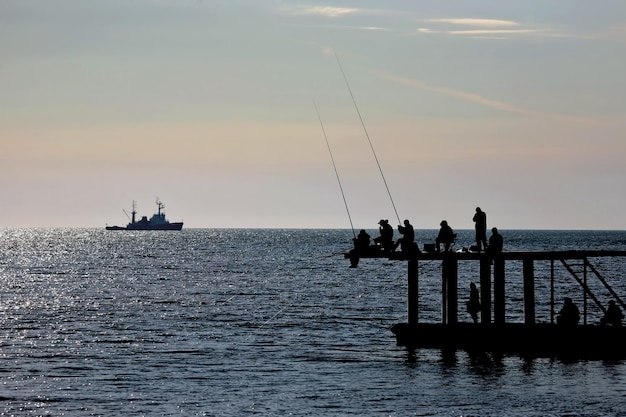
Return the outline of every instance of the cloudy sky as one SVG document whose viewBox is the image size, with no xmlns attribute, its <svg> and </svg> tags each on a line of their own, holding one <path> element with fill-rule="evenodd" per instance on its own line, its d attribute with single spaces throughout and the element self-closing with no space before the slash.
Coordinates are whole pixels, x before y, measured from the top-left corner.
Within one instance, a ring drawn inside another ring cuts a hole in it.
<svg viewBox="0 0 626 417">
<path fill-rule="evenodd" d="M 133 199 L 141 215 L 152 215 L 159 196 L 171 221 L 183 220 L 188 228 L 225 227 L 345 228 L 376 228 L 379 219 L 409 219 L 418 228 L 436 228 L 444 218 L 456 229 L 470 229 L 475 206 L 487 212 L 489 225 L 507 229 L 626 229 L 626 3 L 622 0 L 423 1 L 163 0 L 1 0 L 0 5 L 0 194 L 0 227 L 98 227 L 126 223 Z"/>
</svg>

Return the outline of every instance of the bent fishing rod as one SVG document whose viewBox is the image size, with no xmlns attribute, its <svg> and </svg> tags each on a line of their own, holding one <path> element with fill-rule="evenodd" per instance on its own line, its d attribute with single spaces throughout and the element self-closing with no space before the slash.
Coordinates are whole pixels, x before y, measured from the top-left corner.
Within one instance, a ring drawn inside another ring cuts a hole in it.
<svg viewBox="0 0 626 417">
<path fill-rule="evenodd" d="M 328 139 L 325 131 L 319 111 L 315 101 L 313 101 L 314 106 L 319 120 L 320 124 L 326 143 L 330 156 L 335 173 L 342 196 L 347 213 L 351 227 L 354 238 L 356 238 L 356 234 L 355 231 L 348 206 L 340 179 L 338 172 Z"/>
<path fill-rule="evenodd" d="M 376 153 L 362 117 L 355 99 L 340 61 L 338 56 L 335 52 L 336 59 L 343 76 L 346 85 L 354 105 L 359 118 L 372 152 L 380 173 L 388 195 L 390 199 L 392 206 L 397 218 L 399 224 L 401 224 L 400 218 L 399 216 L 388 185 L 384 175 Z"/>
</svg>

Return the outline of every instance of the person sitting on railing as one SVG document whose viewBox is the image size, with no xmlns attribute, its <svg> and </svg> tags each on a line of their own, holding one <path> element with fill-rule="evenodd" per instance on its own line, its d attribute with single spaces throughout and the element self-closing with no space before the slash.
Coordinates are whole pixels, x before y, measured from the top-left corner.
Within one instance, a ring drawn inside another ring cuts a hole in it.
<svg viewBox="0 0 626 417">
<path fill-rule="evenodd" d="M 604 316 L 602 317 L 601 322 L 602 325 L 609 325 L 618 327 L 622 325 L 622 321 L 624 316 L 621 310 L 617 305 L 614 300 L 610 300 L 609 304 Z"/>
<path fill-rule="evenodd" d="M 564 303 L 557 317 L 557 324 L 567 326 L 574 326 L 578 324 L 580 320 L 580 313 L 578 308 L 573 302 L 571 298 L 567 297 L 564 299 Z"/>
</svg>

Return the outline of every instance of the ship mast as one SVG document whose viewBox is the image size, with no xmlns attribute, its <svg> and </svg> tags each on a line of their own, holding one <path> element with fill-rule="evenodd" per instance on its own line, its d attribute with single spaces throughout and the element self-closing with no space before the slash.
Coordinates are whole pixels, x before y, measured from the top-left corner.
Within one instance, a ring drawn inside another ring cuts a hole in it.
<svg viewBox="0 0 626 417">
<path fill-rule="evenodd" d="M 164 204 L 160 201 L 158 197 L 157 196 L 156 202 L 158 209 L 158 215 L 161 216 L 161 211 L 164 207 Z"/>
</svg>

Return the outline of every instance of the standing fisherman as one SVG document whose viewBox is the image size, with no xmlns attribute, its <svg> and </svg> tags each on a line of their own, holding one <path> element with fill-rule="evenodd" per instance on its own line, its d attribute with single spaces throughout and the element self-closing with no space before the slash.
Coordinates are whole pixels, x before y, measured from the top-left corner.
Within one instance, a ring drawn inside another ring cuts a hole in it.
<svg viewBox="0 0 626 417">
<path fill-rule="evenodd" d="M 482 211 L 480 207 L 476 207 L 476 212 L 472 219 L 475 223 L 475 231 L 476 243 L 478 252 L 482 252 L 480 251 L 487 248 L 487 239 L 486 234 L 487 226 L 486 213 Z"/>
</svg>

